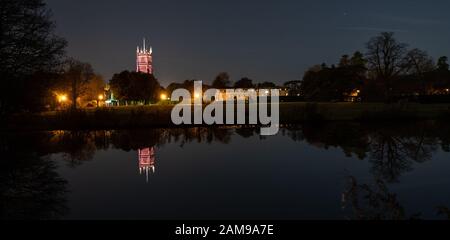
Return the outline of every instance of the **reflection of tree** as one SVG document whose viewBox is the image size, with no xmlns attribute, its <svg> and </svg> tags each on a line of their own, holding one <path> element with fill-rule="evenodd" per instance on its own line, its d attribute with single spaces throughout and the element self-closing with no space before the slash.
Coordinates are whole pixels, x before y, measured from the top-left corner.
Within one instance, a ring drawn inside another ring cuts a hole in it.
<svg viewBox="0 0 450 240">
<path fill-rule="evenodd" d="M 220 128 L 172 128 L 170 129 L 137 129 L 123 130 L 101 131 L 53 131 L 51 139 L 52 149 L 58 149 L 54 152 L 59 152 L 64 154 L 64 158 L 69 161 L 70 166 L 77 166 L 92 159 L 97 150 L 111 148 L 120 149 L 126 151 L 133 151 L 150 146 L 161 146 L 171 142 L 176 142 L 182 145 L 193 141 L 209 143 L 214 141 L 218 142 L 227 143 L 230 141 L 230 137 L 232 133 L 230 129 Z"/>
<path fill-rule="evenodd" d="M 280 130 L 283 136 L 287 136 L 293 140 L 294 141 L 298 141 L 300 142 L 305 140 L 305 137 L 303 133 L 303 130 L 300 125 L 286 125 L 285 127 Z"/>
<path fill-rule="evenodd" d="M 378 177 L 389 182 L 396 182 L 403 173 L 411 170 L 415 162 L 422 162 L 430 160 L 439 143 L 439 139 L 445 139 L 439 132 L 450 127 L 437 127 L 436 123 L 422 123 L 386 124 L 380 125 L 345 122 L 337 122 L 318 125 L 287 126 L 287 135 L 295 141 L 306 141 L 310 144 L 320 148 L 328 149 L 331 147 L 340 147 L 346 156 L 350 157 L 354 155 L 361 159 L 369 158 L 372 168 L 373 173 Z"/>
<path fill-rule="evenodd" d="M 231 129 L 225 128 L 182 128 L 178 129 L 173 129 L 169 130 L 170 134 L 169 135 L 170 138 L 175 140 L 175 142 L 179 142 L 182 147 L 184 144 L 189 143 L 195 141 L 199 143 L 206 143 L 210 144 L 215 141 L 226 144 L 230 143 L 232 133 Z"/>
<path fill-rule="evenodd" d="M 84 162 L 92 160 L 96 151 L 112 148 L 127 151 L 133 151 L 150 146 L 162 146 L 168 143 L 174 142 L 183 145 L 190 142 L 196 142 L 207 143 L 218 142 L 226 144 L 231 141 L 232 129 L 228 128 L 171 128 L 161 129 L 157 128 L 155 129 L 106 130 L 90 131 L 60 131 L 42 132 L 22 134 L 12 134 L 5 140 L 11 145 L 17 145 L 36 152 L 41 156 L 57 153 L 61 153 L 70 166 L 79 166 Z"/>
<path fill-rule="evenodd" d="M 442 150 L 446 152 L 450 152 L 450 127 L 448 126 L 448 122 L 444 121 L 445 122 L 436 122 L 435 125 L 436 134 L 440 140 Z"/>
<path fill-rule="evenodd" d="M 244 138 L 249 138 L 254 136 L 256 132 L 256 129 L 252 127 L 241 127 L 243 128 L 238 128 L 235 130 L 236 134 L 237 134 Z"/>
<path fill-rule="evenodd" d="M 385 136 L 379 136 L 374 138 L 371 145 L 372 149 L 371 159 L 373 171 L 375 175 L 390 182 L 398 181 L 396 180 L 403 172 L 411 170 L 413 162 L 408 160 L 406 149 L 403 148 L 404 146 L 401 139 L 396 139 L 395 137 Z"/>
<path fill-rule="evenodd" d="M 226 128 L 171 128 L 169 129 L 150 129 L 128 130 L 117 130 L 112 132 L 111 137 L 111 143 L 113 147 L 127 151 L 134 150 L 149 146 L 162 146 L 168 143 L 172 143 L 173 142 L 178 143 L 182 146 L 187 143 L 193 142 L 195 141 L 201 143 L 211 143 L 215 141 L 226 144 L 230 142 L 232 131 Z"/>
<path fill-rule="evenodd" d="M 332 123 L 308 125 L 303 125 L 300 132 L 298 126 L 288 126 L 287 129 L 289 130 L 288 134 L 294 141 L 301 141 L 305 140 L 310 144 L 321 148 L 328 149 L 331 147 L 340 147 L 347 156 L 352 157 L 350 156 L 355 155 L 360 159 L 364 159 L 368 150 L 368 140 L 369 142 L 367 131 L 358 123 L 351 123 L 336 122 Z"/>
<path fill-rule="evenodd" d="M 58 175 L 55 164 L 48 158 L 39 156 L 35 153 L 28 152 L 27 149 L 16 149 L 7 153 L 2 151 L 2 161 L 0 161 L 0 219 L 53 219 L 62 217 L 67 211 L 66 200 L 67 186 L 67 182 Z"/>
<path fill-rule="evenodd" d="M 85 132 L 72 131 L 70 132 L 65 132 L 62 139 L 62 144 L 67 147 L 64 150 L 64 156 L 69 162 L 70 166 L 77 166 L 81 164 L 85 161 L 88 161 L 92 159 L 96 151 L 96 147 L 95 143 L 89 134 Z"/>
<path fill-rule="evenodd" d="M 372 169 L 376 176 L 389 182 L 396 182 L 403 173 L 411 170 L 414 162 L 422 162 L 430 160 L 432 157 L 432 153 L 437 149 L 437 139 L 424 135 L 427 131 L 424 127 L 418 132 L 416 124 L 413 129 L 412 126 L 389 128 L 384 128 L 371 134 L 371 141 L 370 145 Z"/>
<path fill-rule="evenodd" d="M 161 146 L 173 142 L 183 145 L 191 142 L 208 143 L 217 142 L 227 144 L 231 141 L 231 136 L 233 132 L 231 128 L 171 128 L 161 129 L 141 129 L 119 130 L 78 131 L 60 131 L 42 132 L 22 134 L 11 134 L 2 140 L 13 146 L 20 146 L 25 149 L 38 153 L 39 156 L 44 156 L 56 153 L 63 153 L 64 159 L 68 161 L 70 166 L 78 166 L 84 162 L 92 160 L 96 151 L 112 148 L 127 151 L 133 151 L 150 146 Z"/>
<path fill-rule="evenodd" d="M 371 166 L 372 172 L 376 180 L 374 186 L 364 185 L 359 185 L 354 178 L 350 178 L 350 185 L 343 195 L 344 204 L 352 207 L 355 219 L 415 219 L 418 215 L 407 216 L 396 196 L 388 191 L 386 184 L 399 181 L 400 176 L 406 172 L 412 170 L 415 163 L 420 163 L 431 160 L 433 153 L 438 149 L 439 143 L 444 151 L 449 150 L 450 128 L 447 124 L 438 122 L 409 122 L 397 124 L 387 123 L 380 124 L 364 123 L 335 122 L 318 125 L 287 126 L 285 131 L 288 136 L 296 141 L 305 141 L 314 146 L 325 149 L 332 147 L 338 147 L 348 156 L 356 155 L 361 159 L 369 159 Z M 443 216 L 450 216 L 450 211 L 444 207 L 438 207 L 439 214 Z"/>
<path fill-rule="evenodd" d="M 0 152 L 4 160 L 0 161 L 0 218 L 52 218 L 60 216 L 65 212 L 65 190 L 67 183 L 56 174 L 54 164 L 46 156 L 55 153 L 62 153 L 72 166 L 77 166 L 93 158 L 96 151 L 110 148 L 133 151 L 151 146 L 159 147 L 173 142 L 182 146 L 187 143 L 196 142 L 209 144 L 215 142 L 226 144 L 231 143 L 231 136 L 235 133 L 245 138 L 258 135 L 258 128 L 167 128 L 165 129 L 145 129 L 94 131 L 60 131 L 29 133 L 0 134 Z M 348 156 L 356 156 L 361 159 L 369 158 L 374 175 L 378 180 L 374 189 L 366 185 L 358 185 L 355 181 L 344 195 L 346 202 L 350 202 L 358 213 L 355 218 L 401 219 L 406 217 L 395 196 L 388 192 L 385 183 L 397 181 L 404 172 L 412 169 L 414 163 L 430 160 L 438 145 L 448 146 L 450 127 L 442 123 L 406 123 L 399 125 L 378 125 L 336 122 L 317 125 L 290 125 L 283 128 L 282 133 L 296 141 L 305 141 L 315 146 L 326 149 L 333 147 L 340 148 Z M 439 208 L 442 215 L 450 212 L 444 208 Z M 363 199 L 368 205 L 360 204 Z"/>
<path fill-rule="evenodd" d="M 411 170 L 414 162 L 421 162 L 430 160 L 439 143 L 443 149 L 448 145 L 450 128 L 446 124 L 434 123 L 409 123 L 393 125 L 388 124 L 378 125 L 349 122 L 335 122 L 316 125 L 288 125 L 281 128 L 282 133 L 295 141 L 305 141 L 314 146 L 325 149 L 334 148 L 341 148 L 346 156 L 355 156 L 361 160 L 369 157 L 374 174 L 390 182 L 397 181 L 399 176 L 406 171 Z M 258 128 L 210 128 L 201 127 L 197 128 L 134 129 L 126 130 L 91 131 L 62 131 L 42 132 L 24 135 L 23 137 L 13 137 L 8 140 L 33 151 L 43 156 L 53 153 L 62 153 L 71 166 L 76 166 L 92 159 L 97 150 L 112 148 L 128 151 L 133 151 L 150 146 L 158 147 L 170 143 L 176 143 L 182 146 L 187 143 L 196 142 L 209 144 L 213 142 L 228 144 L 231 140 L 231 136 L 235 133 L 245 138 L 258 135 Z"/>
<path fill-rule="evenodd" d="M 440 124 L 437 130 L 435 124 L 422 124 L 414 123 L 382 127 L 368 124 L 336 122 L 318 125 L 287 125 L 280 131 L 295 141 L 305 141 L 314 146 L 326 149 L 333 147 L 342 149 L 346 156 L 354 156 L 364 160 L 368 155 L 373 166 L 373 172 L 384 179 L 390 181 L 396 181 L 401 174 L 411 169 L 414 162 L 421 162 L 429 160 L 436 149 L 440 138 L 442 146 L 445 141 L 445 132 L 449 132 L 449 128 Z M 209 144 L 213 142 L 228 144 L 231 140 L 231 136 L 235 133 L 245 138 L 257 135 L 259 128 L 208 128 L 200 127 L 196 128 L 137 129 L 102 131 L 58 131 L 43 133 L 27 139 L 27 145 L 44 155 L 51 153 L 62 153 L 72 166 L 76 166 L 93 158 L 95 152 L 100 149 L 116 148 L 126 151 L 133 151 L 150 146 L 162 146 L 169 143 L 176 143 L 182 146 L 187 143 L 196 142 Z"/>
<path fill-rule="evenodd" d="M 350 218 L 357 220 L 402 220 L 415 218 L 417 216 L 411 217 L 407 217 L 404 209 L 400 204 L 395 194 L 390 193 L 385 183 L 381 180 L 377 180 L 373 186 L 370 186 L 365 184 L 359 185 L 354 177 L 349 177 L 349 185 L 343 194 L 342 203 L 344 208 L 350 205 L 353 216 Z"/>
<path fill-rule="evenodd" d="M 70 166 L 74 167 L 80 165 L 85 161 L 89 161 L 93 158 L 96 151 L 100 149 L 106 149 L 108 146 L 109 140 L 108 142 L 109 131 L 53 131 L 51 141 L 53 149 L 58 152 L 63 153 L 64 158 L 68 161 Z"/>
<path fill-rule="evenodd" d="M 352 212 L 350 218 L 354 220 L 406 220 L 419 219 L 422 215 L 418 213 L 409 216 L 401 205 L 396 195 L 396 194 L 390 192 L 385 181 L 378 179 L 372 185 L 364 184 L 359 184 L 355 177 L 348 177 L 348 184 L 342 195 L 342 204 L 344 209 L 350 207 Z M 440 206 L 435 208 L 437 216 L 443 216 L 447 219 L 450 219 L 450 210 L 444 206 Z"/>
</svg>

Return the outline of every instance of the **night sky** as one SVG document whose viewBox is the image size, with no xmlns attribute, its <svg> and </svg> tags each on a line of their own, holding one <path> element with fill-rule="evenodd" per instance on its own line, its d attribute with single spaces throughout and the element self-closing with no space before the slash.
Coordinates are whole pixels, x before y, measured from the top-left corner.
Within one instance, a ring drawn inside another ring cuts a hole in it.
<svg viewBox="0 0 450 240">
<path fill-rule="evenodd" d="M 188 79 L 197 79 L 209 82 L 220 72 L 225 71 L 229 73 L 234 81 L 246 76 L 257 82 L 270 81 L 278 83 L 301 78 L 305 70 L 312 65 L 324 62 L 331 64 L 336 63 L 341 55 L 358 50 L 364 50 L 365 43 L 373 36 L 382 31 L 394 31 L 398 39 L 411 45 L 425 50 L 435 58 L 444 55 L 450 56 L 450 0 L 427 1 L 423 0 L 398 1 L 388 0 L 377 1 L 349 0 L 295 0 L 290 1 L 198 0 L 183 1 L 157 0 L 116 0 L 112 1 L 90 0 L 47 0 L 57 24 L 57 33 L 69 41 L 68 54 L 83 61 L 90 62 L 99 73 L 107 80 L 115 73 L 124 70 L 135 70 L 135 53 L 137 45 L 141 45 L 143 36 L 152 47 L 153 45 L 155 74 L 163 85 Z"/>
</svg>

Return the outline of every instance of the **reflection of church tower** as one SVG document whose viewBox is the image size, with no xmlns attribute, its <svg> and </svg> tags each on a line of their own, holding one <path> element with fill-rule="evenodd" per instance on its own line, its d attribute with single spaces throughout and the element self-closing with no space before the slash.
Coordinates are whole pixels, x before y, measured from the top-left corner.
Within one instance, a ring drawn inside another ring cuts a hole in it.
<svg viewBox="0 0 450 240">
<path fill-rule="evenodd" d="M 150 148 L 139 149 L 138 151 L 139 159 L 139 168 L 140 174 L 145 173 L 147 182 L 148 182 L 149 174 L 150 170 L 153 174 L 155 171 L 155 151 L 154 147 Z"/>
<path fill-rule="evenodd" d="M 142 50 L 138 45 L 137 50 L 136 70 L 138 72 L 153 74 L 152 57 L 152 47 L 151 47 L 147 49 L 145 40 L 145 38 L 143 42 L 143 46 Z"/>
</svg>

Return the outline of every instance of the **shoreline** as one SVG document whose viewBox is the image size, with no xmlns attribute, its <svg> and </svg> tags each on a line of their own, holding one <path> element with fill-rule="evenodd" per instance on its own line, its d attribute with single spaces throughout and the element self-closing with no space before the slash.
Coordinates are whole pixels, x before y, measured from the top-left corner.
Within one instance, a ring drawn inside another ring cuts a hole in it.
<svg viewBox="0 0 450 240">
<path fill-rule="evenodd" d="M 101 108 L 81 109 L 74 112 L 68 111 L 58 111 L 38 113 L 18 114 L 2 119 L 1 130 L 54 130 L 107 129 L 143 128 L 204 127 L 255 126 L 250 124 L 212 125 L 202 124 L 174 125 L 171 120 L 171 111 L 174 105 L 152 105 L 148 106 L 106 107 Z M 373 103 L 317 103 L 296 102 L 292 103 L 280 103 L 280 124 L 301 124 L 306 122 L 314 123 L 332 121 L 357 121 L 362 122 L 385 121 L 398 122 L 424 120 L 441 120 L 450 119 L 450 104 L 425 104 L 409 103 L 395 104 Z"/>
</svg>

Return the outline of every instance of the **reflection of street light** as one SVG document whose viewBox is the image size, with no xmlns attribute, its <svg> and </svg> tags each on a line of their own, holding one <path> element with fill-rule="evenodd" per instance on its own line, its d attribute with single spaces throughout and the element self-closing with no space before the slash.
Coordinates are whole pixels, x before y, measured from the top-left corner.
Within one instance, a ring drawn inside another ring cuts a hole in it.
<svg viewBox="0 0 450 240">
<path fill-rule="evenodd" d="M 196 93 L 195 96 L 196 99 L 200 98 L 200 94 Z"/>
</svg>

